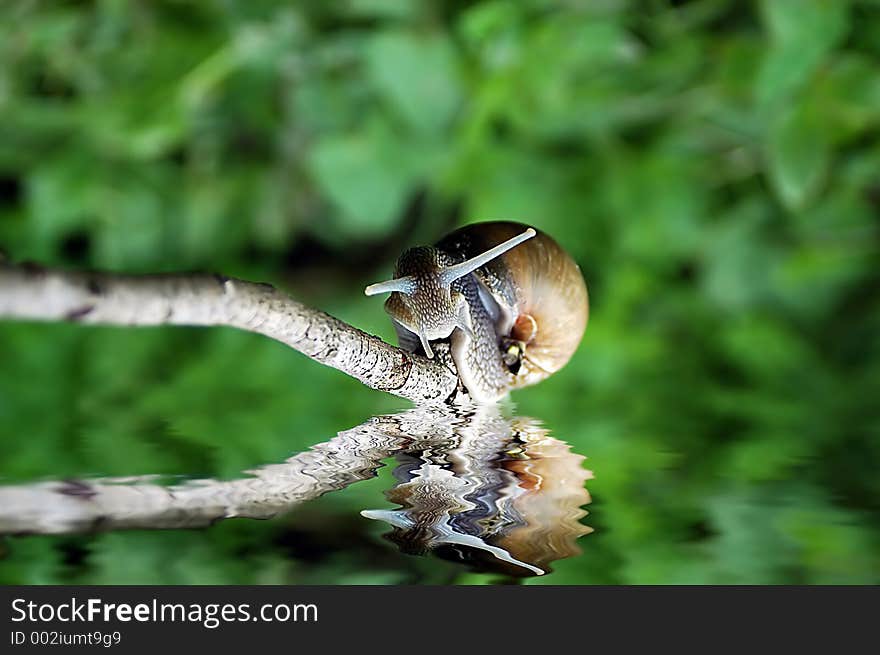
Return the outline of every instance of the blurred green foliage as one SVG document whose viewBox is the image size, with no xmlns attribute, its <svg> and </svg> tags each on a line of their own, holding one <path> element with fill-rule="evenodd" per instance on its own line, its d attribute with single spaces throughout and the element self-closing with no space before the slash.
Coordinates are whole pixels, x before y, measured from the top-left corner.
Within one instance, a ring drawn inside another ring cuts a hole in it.
<svg viewBox="0 0 880 655">
<path fill-rule="evenodd" d="M 596 471 L 583 556 L 558 563 L 549 583 L 880 583 L 880 268 L 880 3 L 875 0 L 647 0 L 432 2 L 369 0 L 281 2 L 159 1 L 9 2 L 0 6 L 0 246 L 13 260 L 131 272 L 205 270 L 270 281 L 364 329 L 393 338 L 379 301 L 362 298 L 363 284 L 387 277 L 395 257 L 407 244 L 432 242 L 457 223 L 505 217 L 531 223 L 560 239 L 581 264 L 591 291 L 591 321 L 582 348 L 564 372 L 514 396 L 520 413 L 540 418 Z M 15 481 L 78 475 L 171 474 L 227 477 L 316 443 L 371 416 L 403 405 L 261 337 L 219 329 L 124 329 L 3 323 L 0 331 L 0 476 Z M 387 467 L 379 476 L 271 522 L 236 521 L 204 531 L 112 534 L 94 537 L 10 539 L 0 545 L 2 582 L 197 583 L 487 582 L 444 562 L 402 556 L 376 537 L 383 528 L 356 515 L 360 508 L 386 506 Z"/>
</svg>

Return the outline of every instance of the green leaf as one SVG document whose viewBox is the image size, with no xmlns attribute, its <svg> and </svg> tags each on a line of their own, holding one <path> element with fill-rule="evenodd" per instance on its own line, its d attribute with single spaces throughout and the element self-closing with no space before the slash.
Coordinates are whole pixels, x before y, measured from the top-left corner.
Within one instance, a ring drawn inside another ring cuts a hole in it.
<svg viewBox="0 0 880 655">
<path fill-rule="evenodd" d="M 367 62 L 369 74 L 376 88 L 415 130 L 427 133 L 438 133 L 448 126 L 461 101 L 461 90 L 455 53 L 446 37 L 438 34 L 419 34 L 399 32 L 386 32 L 375 37 L 368 43 Z"/>
<path fill-rule="evenodd" d="M 827 174 L 831 158 L 831 149 L 828 138 L 818 117 L 809 107 L 802 106 L 783 116 L 771 130 L 768 143 L 768 153 L 769 175 L 775 191 L 780 201 L 790 210 L 798 210 L 804 207 L 816 196 Z"/>
<path fill-rule="evenodd" d="M 331 137 L 318 143 L 310 157 L 310 168 L 320 188 L 341 211 L 337 217 L 339 229 L 343 235 L 356 237 L 384 235 L 391 231 L 399 220 L 405 201 L 434 158 L 429 147 L 416 144 L 402 143 L 390 133 L 390 128 L 379 122 L 374 122 L 363 132 Z"/>
<path fill-rule="evenodd" d="M 860 133 L 880 123 L 880 113 L 877 109 L 880 105 L 880 71 L 875 60 L 867 56 L 853 53 L 847 53 L 836 58 L 829 65 L 814 89 L 815 98 L 812 102 L 821 107 L 825 116 L 826 130 L 832 140 L 839 142 L 854 138 Z"/>
<path fill-rule="evenodd" d="M 825 57 L 846 35 L 848 28 L 848 11 L 847 2 L 840 0 L 764 0 L 761 6 L 765 24 L 772 38 L 771 47 L 756 81 L 758 107 L 768 107 L 782 101 L 803 85 L 822 62 Z"/>
<path fill-rule="evenodd" d="M 846 16 L 848 0 L 763 0 L 760 5 L 765 24 L 774 38 L 786 43 L 802 41 L 811 36 L 822 39 L 839 29 Z"/>
</svg>

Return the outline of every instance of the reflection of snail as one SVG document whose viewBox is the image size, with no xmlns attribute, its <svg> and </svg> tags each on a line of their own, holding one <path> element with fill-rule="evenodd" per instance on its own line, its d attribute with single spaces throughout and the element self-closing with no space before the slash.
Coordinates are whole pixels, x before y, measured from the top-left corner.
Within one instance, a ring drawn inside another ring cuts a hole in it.
<svg viewBox="0 0 880 655">
<path fill-rule="evenodd" d="M 395 327 L 401 347 L 433 357 L 430 341 L 449 339 L 458 374 L 474 400 L 495 401 L 513 388 L 537 383 L 564 366 L 576 350 L 589 318 L 587 289 L 577 264 L 551 237 L 532 228 L 511 221 L 472 224 L 452 232 L 432 247 L 415 247 L 404 252 L 398 260 L 393 279 L 366 287 L 366 295 L 393 292 L 384 305 Z"/>
<path fill-rule="evenodd" d="M 521 456 L 501 462 L 504 468 L 514 473 L 523 491 L 513 503 L 522 518 L 522 524 L 513 527 L 499 538 L 497 544 L 519 559 L 532 562 L 544 568 L 550 561 L 575 556 L 581 552 L 574 539 L 593 531 L 578 521 L 587 513 L 580 508 L 591 500 L 583 483 L 592 477 L 591 472 L 583 468 L 584 457 L 570 451 L 568 444 L 547 435 L 546 431 L 539 437 L 531 426 L 533 438 L 525 444 Z"/>
<path fill-rule="evenodd" d="M 583 482 L 593 476 L 581 466 L 585 457 L 571 452 L 567 444 L 551 437 L 531 420 L 518 419 L 513 426 L 496 415 L 476 418 L 459 431 L 459 440 L 397 455 L 401 464 L 393 473 L 400 483 L 385 494 L 401 508 L 394 510 L 370 510 L 362 512 L 365 517 L 385 521 L 395 528 L 386 536 L 405 552 L 415 554 L 433 551 L 446 558 L 466 562 L 480 570 L 491 570 L 517 576 L 540 575 L 550 571 L 549 562 L 580 554 L 575 540 L 592 530 L 578 521 L 587 513 L 580 507 L 591 501 Z"/>
</svg>

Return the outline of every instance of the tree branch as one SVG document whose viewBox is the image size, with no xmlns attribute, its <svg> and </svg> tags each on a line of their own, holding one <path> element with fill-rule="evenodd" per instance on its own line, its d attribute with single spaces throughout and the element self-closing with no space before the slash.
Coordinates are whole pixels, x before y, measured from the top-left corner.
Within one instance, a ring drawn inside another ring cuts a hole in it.
<svg viewBox="0 0 880 655">
<path fill-rule="evenodd" d="M 131 326 L 177 325 L 204 326 L 227 326 L 258 333 L 286 344 L 318 362 L 337 369 L 359 380 L 366 385 L 420 403 L 442 402 L 450 398 L 458 387 L 458 377 L 449 358 L 432 360 L 406 352 L 318 310 L 305 306 L 267 284 L 254 283 L 216 275 L 153 275 L 137 276 L 102 273 L 68 272 L 35 267 L 0 264 L 0 318 L 8 318 Z"/>
</svg>

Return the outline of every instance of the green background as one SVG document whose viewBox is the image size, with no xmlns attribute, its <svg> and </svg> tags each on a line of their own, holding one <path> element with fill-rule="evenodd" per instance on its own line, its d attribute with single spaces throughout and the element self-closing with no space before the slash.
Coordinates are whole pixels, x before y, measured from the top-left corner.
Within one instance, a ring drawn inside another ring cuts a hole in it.
<svg viewBox="0 0 880 655">
<path fill-rule="evenodd" d="M 539 418 L 595 471 L 583 556 L 556 563 L 556 573 L 531 583 L 880 583 L 880 267 L 880 2 L 813 0 L 410 2 L 379 0 L 332 2 L 9 2 L 0 6 L 0 246 L 11 260 L 129 272 L 208 270 L 271 283 L 365 330 L 394 339 L 379 299 L 363 297 L 364 285 L 388 277 L 397 254 L 409 245 L 432 242 L 459 223 L 501 218 L 531 223 L 557 237 L 580 263 L 591 292 L 591 320 L 583 344 L 568 368 L 536 387 L 514 394 L 518 413 Z M 0 323 L 0 476 L 7 482 L 89 475 L 160 474 L 230 478 L 261 463 L 275 462 L 378 414 L 407 406 L 266 339 L 225 329 L 123 329 Z M 359 509 L 387 506 L 388 467 L 377 478 L 325 497 L 279 520 L 227 522 L 207 530 L 6 539 L 0 543 L 0 581 L 8 583 L 325 583 L 492 582 L 440 560 L 404 556 L 379 537 L 383 526 L 358 516 Z"/>
</svg>

